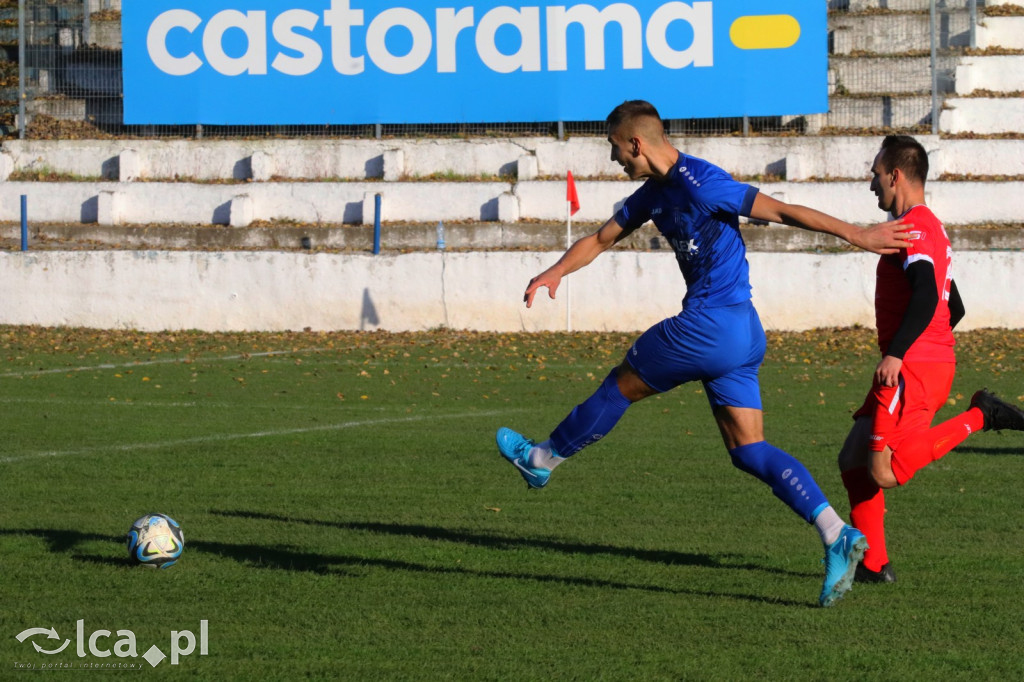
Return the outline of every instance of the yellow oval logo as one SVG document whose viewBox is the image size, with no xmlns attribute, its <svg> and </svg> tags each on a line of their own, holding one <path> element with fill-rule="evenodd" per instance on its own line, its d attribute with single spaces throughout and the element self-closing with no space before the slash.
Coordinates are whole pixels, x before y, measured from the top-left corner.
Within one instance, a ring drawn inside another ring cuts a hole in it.
<svg viewBox="0 0 1024 682">
<path fill-rule="evenodd" d="M 782 49 L 791 47 L 798 41 L 801 31 L 800 25 L 796 18 L 790 15 L 751 15 L 738 18 L 733 23 L 730 29 L 730 38 L 736 47 L 747 50 L 764 49 Z"/>
</svg>

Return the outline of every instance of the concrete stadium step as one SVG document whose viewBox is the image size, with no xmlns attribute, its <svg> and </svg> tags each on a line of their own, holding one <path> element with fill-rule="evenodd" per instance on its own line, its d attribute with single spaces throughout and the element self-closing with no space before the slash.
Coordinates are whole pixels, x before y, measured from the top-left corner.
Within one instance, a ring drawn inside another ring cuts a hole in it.
<svg viewBox="0 0 1024 682">
<path fill-rule="evenodd" d="M 29 119 L 36 115 L 46 115 L 58 120 L 69 121 L 77 121 L 86 120 L 87 116 L 88 104 L 86 99 L 74 98 L 60 98 L 38 97 L 26 102 L 26 115 Z"/>
<path fill-rule="evenodd" d="M 343 251 L 371 252 L 374 244 L 374 228 L 370 226 L 308 225 L 302 226 L 269 224 L 240 230 L 207 225 L 103 226 L 92 224 L 60 224 L 32 223 L 29 232 L 30 251 L 50 250 L 113 249 L 238 251 L 243 250 Z M 444 224 L 445 250 L 507 250 L 562 251 L 566 245 L 566 224 L 546 222 L 470 222 Z M 761 226 L 742 224 L 741 229 L 748 252 L 782 252 L 835 251 L 847 245 L 836 237 L 783 226 Z M 1023 225 L 996 228 L 954 227 L 947 230 L 955 251 L 1020 250 Z M 437 225 L 418 223 L 385 223 L 382 227 L 380 244 L 383 252 L 437 251 Z M 669 251 L 670 245 L 652 226 L 635 232 L 617 245 L 618 250 Z M 20 225 L 0 224 L 0 249 L 20 247 Z M 571 239 L 575 240 L 596 230 L 599 224 L 573 223 Z"/>
<path fill-rule="evenodd" d="M 880 130 L 896 128 L 911 129 L 929 124 L 932 112 L 932 100 L 930 95 L 908 96 L 897 96 L 877 95 L 875 96 L 849 97 L 836 96 L 830 99 L 830 112 L 819 116 L 809 117 L 809 132 L 819 133 L 823 129 L 845 131 L 870 129 Z"/>
<path fill-rule="evenodd" d="M 991 56 L 965 57 L 960 60 L 955 70 L 955 90 L 958 95 L 969 95 L 977 90 L 1001 93 L 1024 93 L 1024 55 L 1006 55 L 1004 56 Z"/>
<path fill-rule="evenodd" d="M 927 202 L 948 225 L 962 225 L 993 223 L 1020 223 L 1019 193 L 1024 191 L 1024 181 L 990 182 L 937 181 L 928 183 Z M 855 182 L 765 182 L 753 183 L 764 193 L 790 203 L 820 208 L 845 220 L 860 224 L 870 224 L 883 219 L 866 180 Z M 544 220 L 557 220 L 565 214 L 565 182 L 518 182 L 513 189 L 519 205 L 521 219 Z M 581 207 L 575 217 L 583 220 L 602 221 L 610 217 L 620 203 L 637 185 L 633 183 L 592 181 L 577 184 Z"/>
<path fill-rule="evenodd" d="M 828 6 L 831 11 L 862 12 L 877 10 L 885 10 L 899 12 L 929 12 L 931 0 L 828 0 Z M 969 8 L 971 0 L 938 0 L 937 7 L 940 11 L 965 10 Z M 1013 4 L 1013 0 L 987 0 L 986 4 L 990 6 L 998 4 Z M 981 3 L 979 2 L 979 12 Z"/>
<path fill-rule="evenodd" d="M 829 60 L 829 95 L 859 95 L 870 94 L 891 95 L 926 94 L 930 95 L 932 84 L 931 57 L 847 57 L 837 56 Z M 938 87 L 940 92 L 949 92 L 955 88 L 949 76 L 939 79 Z"/>
<path fill-rule="evenodd" d="M 977 48 L 982 49 L 997 47 L 1020 50 L 1024 49 L 1024 16 L 1003 16 L 998 17 L 984 17 L 980 22 L 976 32 Z"/>
<path fill-rule="evenodd" d="M 0 221 L 19 221 L 19 196 L 27 195 L 30 220 L 37 222 L 158 225 L 179 223 L 249 227 L 255 223 L 366 224 L 374 221 L 374 196 L 382 195 L 381 220 L 391 222 L 481 221 L 486 222 L 560 221 L 566 215 L 565 180 L 549 181 L 437 183 L 369 182 L 315 183 L 255 183 L 240 185 L 176 183 L 0 182 Z M 1023 181 L 987 182 L 940 181 L 928 183 L 927 201 L 948 225 L 960 225 L 1020 222 L 1019 197 L 1024 195 Z M 779 182 L 757 183 L 762 192 L 788 202 L 822 208 L 852 223 L 869 224 L 883 219 L 865 179 L 857 182 Z M 596 180 L 577 182 L 581 207 L 574 219 L 602 223 L 640 183 Z"/>
<path fill-rule="evenodd" d="M 29 45 L 78 45 L 73 40 L 74 31 L 67 27 L 81 21 L 83 14 L 83 4 L 70 2 L 63 4 L 32 5 L 26 8 L 26 38 Z M 18 43 L 18 12 L 16 8 L 2 8 L 3 14 L 0 19 L 6 19 L 10 23 L 0 26 L 0 43 Z"/>
<path fill-rule="evenodd" d="M 832 55 L 847 55 L 858 52 L 863 53 L 889 55 L 927 52 L 931 49 L 930 18 L 926 8 L 924 12 L 891 12 L 862 14 L 839 12 L 830 13 L 828 22 Z M 949 13 L 947 21 L 943 22 L 938 39 L 938 48 L 969 47 L 970 39 L 969 15 L 965 12 Z"/>
<path fill-rule="evenodd" d="M 349 140 L 338 139 L 224 140 L 5 140 L 0 148 L 0 184 L 14 173 L 66 176 L 82 180 L 149 180 L 195 182 L 267 182 L 340 180 L 409 181 L 434 178 L 456 186 L 461 180 L 563 178 L 570 169 L 579 178 L 621 177 L 621 169 L 610 160 L 608 142 L 598 137 L 578 137 L 563 141 L 535 138 Z M 881 136 L 807 137 L 672 137 L 674 145 L 685 153 L 712 161 L 738 177 L 790 180 L 868 178 L 870 164 L 880 144 Z M 1021 176 L 1024 172 L 1024 139 L 943 139 L 937 136 L 917 136 L 929 151 L 933 180 L 943 176 Z"/>
<path fill-rule="evenodd" d="M 0 100 L 13 101 L 17 102 L 19 98 L 19 87 L 15 84 L 14 86 L 0 87 Z M 33 85 L 26 88 L 26 93 L 28 98 L 42 97 L 48 94 L 47 90 L 37 85 Z"/>
<path fill-rule="evenodd" d="M 996 98 L 974 97 L 963 97 L 946 99 L 940 118 L 940 127 L 943 132 L 954 134 L 971 133 L 976 134 L 1012 134 L 1024 131 L 1024 98 L 1018 97 Z"/>
<path fill-rule="evenodd" d="M 17 24 L 13 25 L 6 25 L 0 26 L 0 43 L 7 44 L 17 44 L 19 35 Z"/>
<path fill-rule="evenodd" d="M 86 10 L 90 13 L 94 13 L 109 10 L 120 11 L 122 8 L 122 0 L 86 0 L 88 6 Z"/>
<path fill-rule="evenodd" d="M 122 50 L 121 18 L 95 18 L 90 18 L 89 30 L 85 38 L 86 44 L 105 49 L 117 51 Z"/>
</svg>

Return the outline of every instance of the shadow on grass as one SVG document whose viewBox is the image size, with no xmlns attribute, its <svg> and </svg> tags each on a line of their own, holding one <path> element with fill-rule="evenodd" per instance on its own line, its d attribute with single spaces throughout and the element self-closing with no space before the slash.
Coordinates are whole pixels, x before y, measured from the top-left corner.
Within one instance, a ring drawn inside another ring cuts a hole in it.
<svg viewBox="0 0 1024 682">
<path fill-rule="evenodd" d="M 610 555 L 673 566 L 693 566 L 709 568 L 750 570 L 792 577 L 817 577 L 817 574 L 785 570 L 752 563 L 738 563 L 728 560 L 738 555 L 725 555 L 715 556 L 666 550 L 652 550 L 603 544 L 578 543 L 547 539 L 472 533 L 433 526 L 369 522 L 344 522 L 290 517 L 260 512 L 215 510 L 211 514 L 232 517 L 320 526 L 346 530 L 367 531 L 382 534 L 452 542 L 502 550 L 528 548 L 535 548 L 562 552 L 568 554 L 599 555 Z"/>
<path fill-rule="evenodd" d="M 645 592 L 733 599 L 795 607 L 812 607 L 811 603 L 758 595 L 695 590 L 567 575 L 553 575 L 479 570 L 423 564 L 402 560 L 302 552 L 286 548 L 202 541 L 186 540 L 186 550 L 222 557 L 257 568 L 285 570 L 325 575 L 358 577 L 370 568 L 425 574 L 532 581 L 541 583 L 615 590 L 639 590 Z M 552 548 L 574 553 L 623 553 L 629 556 L 648 555 L 650 560 L 665 562 L 669 558 L 691 557 L 685 562 L 674 560 L 666 563 L 728 568 L 745 568 L 741 566 L 720 564 L 710 557 L 663 552 L 648 552 L 597 545 L 579 545 L 542 540 L 523 540 L 471 535 L 429 527 L 360 523 L 347 524 L 318 521 L 306 521 L 246 512 L 214 512 L 223 515 L 301 523 L 383 532 L 388 528 L 400 535 L 461 541 L 496 547 L 513 547 L 532 546 Z M 50 552 L 67 554 L 79 561 L 115 567 L 132 567 L 131 559 L 82 553 L 79 544 L 93 540 L 123 545 L 124 537 L 55 529 L 0 529 L 0 536 L 30 536 L 44 540 Z M 758 566 L 756 570 L 781 572 Z"/>
</svg>

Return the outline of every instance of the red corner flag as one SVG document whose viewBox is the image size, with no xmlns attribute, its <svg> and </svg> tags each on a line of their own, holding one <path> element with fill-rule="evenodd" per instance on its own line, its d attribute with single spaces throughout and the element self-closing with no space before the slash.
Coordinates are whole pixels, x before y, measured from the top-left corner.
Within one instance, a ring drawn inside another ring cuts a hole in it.
<svg viewBox="0 0 1024 682">
<path fill-rule="evenodd" d="M 573 176 L 571 171 L 569 171 L 567 177 L 567 194 L 566 199 L 570 207 L 570 215 L 573 215 L 580 210 L 580 205 L 578 196 Z"/>
</svg>

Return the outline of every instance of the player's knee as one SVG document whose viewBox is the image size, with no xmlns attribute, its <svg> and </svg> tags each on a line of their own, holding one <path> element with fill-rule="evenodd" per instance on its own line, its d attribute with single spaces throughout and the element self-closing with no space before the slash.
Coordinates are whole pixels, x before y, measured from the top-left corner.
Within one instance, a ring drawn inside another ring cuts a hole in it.
<svg viewBox="0 0 1024 682">
<path fill-rule="evenodd" d="M 898 486 L 899 483 L 892 469 L 891 458 L 891 452 L 888 451 L 884 452 L 876 453 L 869 468 L 870 475 L 876 485 L 884 489 L 890 489 Z"/>
<path fill-rule="evenodd" d="M 658 393 L 658 392 L 646 383 L 632 367 L 628 362 L 625 361 L 612 372 L 619 392 L 631 403 L 637 402 L 642 399 Z"/>
<path fill-rule="evenodd" d="M 745 445 L 729 448 L 729 453 L 733 466 L 746 473 L 759 477 L 764 476 L 771 448 L 764 440 Z"/>
</svg>

